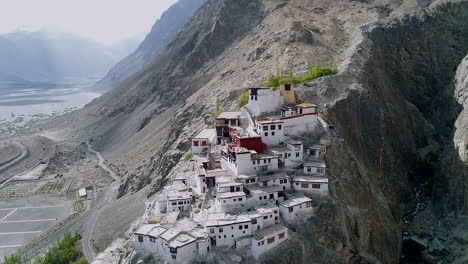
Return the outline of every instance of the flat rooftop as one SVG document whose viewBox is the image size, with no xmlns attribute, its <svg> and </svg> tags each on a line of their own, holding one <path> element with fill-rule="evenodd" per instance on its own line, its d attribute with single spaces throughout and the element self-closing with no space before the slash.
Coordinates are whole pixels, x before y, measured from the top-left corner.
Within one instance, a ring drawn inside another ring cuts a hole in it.
<svg viewBox="0 0 468 264">
<path fill-rule="evenodd" d="M 233 175 L 233 173 L 229 170 L 221 169 L 217 169 L 215 170 L 210 170 L 206 171 L 205 176 L 206 177 L 217 177 L 215 178 L 222 177 L 232 177 Z"/>
<path fill-rule="evenodd" d="M 195 241 L 196 239 L 193 237 L 187 234 L 179 234 L 178 236 L 169 243 L 169 247 L 173 248 L 177 248 L 182 247 L 186 245 Z"/>
<path fill-rule="evenodd" d="M 326 166 L 325 162 L 323 161 L 309 161 L 305 163 L 304 162 L 304 167 L 316 167 L 325 168 Z"/>
<path fill-rule="evenodd" d="M 278 224 L 272 226 L 258 230 L 254 233 L 254 237 L 252 237 L 256 240 L 261 240 L 272 235 L 274 235 L 281 232 L 286 232 L 287 230 L 287 228 L 285 226 Z"/>
<path fill-rule="evenodd" d="M 216 136 L 216 129 L 207 129 L 207 128 L 202 130 L 192 139 L 208 139 L 212 138 Z"/>
<path fill-rule="evenodd" d="M 144 235 L 148 235 L 154 228 L 159 227 L 160 227 L 160 225 L 154 224 L 145 224 L 138 228 L 138 230 L 134 233 L 137 234 Z"/>
<path fill-rule="evenodd" d="M 167 195 L 167 199 L 170 200 L 183 200 L 190 199 L 192 198 L 192 194 L 189 192 L 169 192 Z"/>
<path fill-rule="evenodd" d="M 258 119 L 257 118 L 256 123 L 261 124 L 270 124 L 283 123 L 285 122 L 279 119 L 269 118 L 264 118 L 262 119 Z"/>
<path fill-rule="evenodd" d="M 287 200 L 283 201 L 279 203 L 281 206 L 288 207 L 292 207 L 303 204 L 307 202 L 311 202 L 313 200 L 309 198 L 304 196 L 305 197 L 293 197 Z"/>
<path fill-rule="evenodd" d="M 304 144 L 300 141 L 296 140 L 288 140 L 284 143 L 294 145 L 301 145 Z"/>
<path fill-rule="evenodd" d="M 247 186 L 249 187 L 245 187 L 252 193 L 250 194 L 263 194 L 276 192 L 283 191 L 283 187 L 281 186 L 260 187 L 258 186 Z"/>
<path fill-rule="evenodd" d="M 250 216 L 246 214 L 238 215 L 233 215 L 221 213 L 216 213 L 218 214 L 209 214 L 205 223 L 205 226 L 211 226 L 209 227 L 217 226 L 221 226 L 230 225 L 238 223 L 242 223 L 251 222 L 251 217 L 248 217 Z"/>
<path fill-rule="evenodd" d="M 285 173 L 283 172 L 278 172 L 276 173 L 270 174 L 258 176 L 258 181 L 267 181 L 279 179 L 286 179 L 290 177 Z"/>
<path fill-rule="evenodd" d="M 217 119 L 236 119 L 240 118 L 241 114 L 241 112 L 221 112 L 221 114 L 220 112 L 216 118 Z"/>
<path fill-rule="evenodd" d="M 167 229 L 161 226 L 158 226 L 154 228 L 147 234 L 150 236 L 154 237 L 158 237 L 163 233 L 166 231 L 167 231 Z"/>
<path fill-rule="evenodd" d="M 319 176 L 297 176 L 293 178 L 293 182 L 300 182 L 317 183 L 327 183 L 327 185 L 329 181 L 327 177 Z"/>
<path fill-rule="evenodd" d="M 317 107 L 317 105 L 307 102 L 302 103 L 295 106 L 297 107 L 302 108 L 312 108 Z"/>
<path fill-rule="evenodd" d="M 227 193 L 218 193 L 217 196 L 218 198 L 223 199 L 233 198 L 238 197 L 242 197 L 247 195 L 243 192 L 229 192 Z"/>
</svg>

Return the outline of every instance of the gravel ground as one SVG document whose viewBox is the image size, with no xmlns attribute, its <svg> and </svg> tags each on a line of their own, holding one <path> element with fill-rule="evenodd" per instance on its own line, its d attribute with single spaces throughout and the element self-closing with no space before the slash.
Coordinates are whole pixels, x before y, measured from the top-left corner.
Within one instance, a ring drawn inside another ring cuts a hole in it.
<svg viewBox="0 0 468 264">
<path fill-rule="evenodd" d="M 20 148 L 16 145 L 12 143 L 8 142 L 0 142 L 0 164 L 4 163 L 13 159 L 21 154 L 21 152 Z"/>
</svg>

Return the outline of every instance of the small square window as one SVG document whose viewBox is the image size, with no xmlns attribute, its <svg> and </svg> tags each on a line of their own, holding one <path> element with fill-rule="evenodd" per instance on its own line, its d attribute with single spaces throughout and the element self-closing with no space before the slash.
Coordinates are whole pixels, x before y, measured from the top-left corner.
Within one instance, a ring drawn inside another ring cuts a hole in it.
<svg viewBox="0 0 468 264">
<path fill-rule="evenodd" d="M 268 136 L 268 132 L 265 132 L 264 135 L 266 138 Z"/>
</svg>

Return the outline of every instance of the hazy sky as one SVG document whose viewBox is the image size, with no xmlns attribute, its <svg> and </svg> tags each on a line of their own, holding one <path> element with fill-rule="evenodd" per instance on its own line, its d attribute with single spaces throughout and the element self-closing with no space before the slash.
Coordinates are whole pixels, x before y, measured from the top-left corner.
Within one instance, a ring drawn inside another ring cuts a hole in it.
<svg viewBox="0 0 468 264">
<path fill-rule="evenodd" d="M 178 0 L 0 0 L 0 34 L 11 32 L 20 28 L 37 29 L 44 27 L 48 27 L 57 28 L 67 32 L 76 33 L 103 43 L 110 44 L 130 37 L 142 33 L 147 33 L 154 23 L 167 8 Z"/>
</svg>

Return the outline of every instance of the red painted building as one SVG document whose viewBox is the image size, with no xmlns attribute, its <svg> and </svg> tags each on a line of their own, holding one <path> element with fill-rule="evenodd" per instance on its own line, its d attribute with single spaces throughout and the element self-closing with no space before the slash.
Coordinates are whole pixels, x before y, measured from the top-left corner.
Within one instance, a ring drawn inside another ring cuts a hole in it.
<svg viewBox="0 0 468 264">
<path fill-rule="evenodd" d="M 254 150 L 258 153 L 262 153 L 266 150 L 266 146 L 267 145 L 262 142 L 261 136 L 255 135 L 251 135 L 243 132 L 242 128 L 234 126 L 230 126 L 230 132 L 231 142 L 239 147 L 243 147 L 249 150 Z"/>
</svg>

